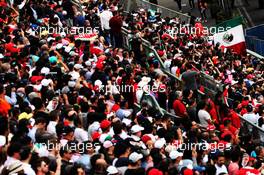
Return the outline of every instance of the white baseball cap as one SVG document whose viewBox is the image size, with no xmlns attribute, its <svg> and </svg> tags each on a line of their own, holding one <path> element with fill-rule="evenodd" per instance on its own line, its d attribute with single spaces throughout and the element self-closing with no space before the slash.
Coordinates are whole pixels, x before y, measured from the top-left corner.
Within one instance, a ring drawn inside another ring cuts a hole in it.
<svg viewBox="0 0 264 175">
<path fill-rule="evenodd" d="M 51 79 L 43 79 L 41 82 L 42 86 L 46 86 L 45 87 L 49 85 L 52 81 Z"/>
<path fill-rule="evenodd" d="M 136 133 L 140 131 L 143 131 L 145 129 L 139 125 L 134 125 L 133 127 L 132 125 L 131 131 L 132 133 Z"/>
<path fill-rule="evenodd" d="M 60 49 L 64 46 L 63 45 L 62 43 L 58 43 L 56 46 L 56 49 Z"/>
<path fill-rule="evenodd" d="M 74 67 L 76 69 L 82 69 L 84 67 L 80 64 L 75 64 Z"/>
<path fill-rule="evenodd" d="M 114 166 L 109 166 L 106 171 L 107 171 L 107 175 L 111 175 L 119 173 L 118 172 L 117 168 Z"/>
<path fill-rule="evenodd" d="M 166 145 L 166 140 L 163 138 L 162 138 L 158 140 L 154 143 L 154 147 L 160 149 Z"/>
<path fill-rule="evenodd" d="M 47 67 L 43 67 L 41 70 L 41 74 L 45 74 L 46 75 L 50 73 L 50 69 Z"/>
<path fill-rule="evenodd" d="M 111 147 L 112 145 L 113 147 L 113 143 L 111 141 L 107 140 L 105 141 L 104 141 L 103 145 L 104 149 L 105 147 L 106 149 Z"/>
<path fill-rule="evenodd" d="M 135 163 L 144 157 L 143 156 L 143 155 L 136 152 L 134 152 L 129 155 L 129 160 L 133 162 L 134 163 Z"/>
<path fill-rule="evenodd" d="M 183 153 L 179 152 L 175 150 L 174 150 L 170 152 L 169 157 L 173 160 L 177 159 L 179 157 L 183 156 Z"/>
</svg>

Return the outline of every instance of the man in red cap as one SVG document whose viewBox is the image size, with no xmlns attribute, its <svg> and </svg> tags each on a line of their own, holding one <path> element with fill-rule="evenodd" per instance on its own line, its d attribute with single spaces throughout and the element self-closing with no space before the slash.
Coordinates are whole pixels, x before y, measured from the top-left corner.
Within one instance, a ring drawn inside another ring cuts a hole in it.
<svg viewBox="0 0 264 175">
<path fill-rule="evenodd" d="M 111 122 L 105 119 L 106 120 L 101 121 L 100 125 L 101 131 L 102 129 L 102 134 L 100 136 L 99 140 L 100 142 L 104 142 L 106 139 L 107 138 L 109 137 L 109 134 L 108 134 L 110 130 Z"/>
</svg>

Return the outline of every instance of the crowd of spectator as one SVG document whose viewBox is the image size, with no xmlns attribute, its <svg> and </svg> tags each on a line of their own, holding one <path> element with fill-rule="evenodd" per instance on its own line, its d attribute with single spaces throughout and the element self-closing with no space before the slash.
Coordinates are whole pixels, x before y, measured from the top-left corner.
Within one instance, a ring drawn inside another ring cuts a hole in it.
<svg viewBox="0 0 264 175">
<path fill-rule="evenodd" d="M 121 4 L 115 0 L 74 1 L 70 0 L 21 0 L 7 1 L 1 0 L 0 15 L 0 161 L 0 174 L 7 175 L 17 174 L 36 175 L 52 174 L 61 175 L 147 174 L 145 175 L 179 174 L 183 175 L 198 174 L 218 175 L 223 174 L 263 174 L 264 152 L 263 139 L 257 140 L 253 138 L 253 128 L 242 126 L 238 114 L 255 124 L 264 127 L 263 70 L 263 61 L 248 55 L 240 55 L 228 49 L 222 49 L 220 45 L 209 40 L 207 36 L 200 33 L 188 33 L 188 27 L 195 26 L 195 20 L 190 25 L 178 18 L 162 18 L 158 12 L 141 9 L 128 14 L 123 12 Z M 203 72 L 224 85 L 223 90 L 209 95 L 201 84 L 198 77 Z M 152 53 L 147 54 L 142 44 L 144 38 L 157 52 L 167 70 L 183 81 L 183 87 L 179 89 L 177 80 L 165 73 L 159 59 Z M 156 99 L 160 107 L 177 116 L 175 121 L 170 115 L 162 113 L 143 99 L 144 94 L 149 94 Z M 122 26 L 131 32 L 130 49 L 123 47 Z M 166 32 L 173 27 L 182 31 L 173 36 Z M 70 33 L 75 29 L 89 29 L 90 33 Z M 60 31 L 61 27 L 70 30 Z M 201 95 L 200 91 L 206 94 Z"/>
</svg>

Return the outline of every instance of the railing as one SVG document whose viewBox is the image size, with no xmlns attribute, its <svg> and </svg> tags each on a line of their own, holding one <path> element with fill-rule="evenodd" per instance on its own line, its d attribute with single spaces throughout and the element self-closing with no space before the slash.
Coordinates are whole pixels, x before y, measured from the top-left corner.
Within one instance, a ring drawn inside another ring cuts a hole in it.
<svg viewBox="0 0 264 175">
<path fill-rule="evenodd" d="M 255 124 L 239 115 L 240 119 L 241 127 L 241 131 L 242 129 L 241 135 L 242 137 L 246 135 L 251 134 L 252 138 L 255 142 L 262 143 L 263 145 L 264 141 L 264 129 Z"/>
<path fill-rule="evenodd" d="M 257 26 L 247 29 L 245 33 L 246 33 L 246 36 L 245 36 L 247 48 L 248 48 L 253 51 L 264 56 L 264 25 L 261 25 Z"/>
<path fill-rule="evenodd" d="M 165 7 L 151 3 L 145 0 L 122 0 L 118 1 L 121 2 L 118 4 L 121 4 L 125 12 L 128 12 L 135 11 L 141 8 L 142 9 L 146 9 L 161 13 L 161 17 L 166 18 L 164 17 L 176 18 L 174 17 L 179 17 L 181 20 L 186 22 L 186 24 L 189 24 L 190 22 L 191 17 L 189 15 L 175 11 Z"/>
<path fill-rule="evenodd" d="M 215 96 L 218 91 L 223 91 L 223 85 L 215 80 L 214 78 L 208 75 L 203 72 L 201 72 L 199 77 L 199 81 L 200 85 L 204 87 L 206 95 L 207 94 L 211 94 L 209 95 Z"/>
<path fill-rule="evenodd" d="M 201 73 L 200 84 L 204 86 L 205 90 L 205 94 L 206 94 L 210 93 L 213 97 L 217 92 L 218 90 L 222 91 L 223 90 L 223 86 L 221 83 L 217 83 L 213 78 L 203 73 Z M 159 60 L 161 70 L 171 78 L 175 79 L 179 88 L 182 87 L 182 80 L 175 76 L 165 69 L 162 59 L 160 58 L 155 49 L 152 48 L 149 42 L 143 39 L 142 40 L 142 44 L 144 51 L 148 54 L 146 54 L 147 56 L 150 52 L 154 53 L 155 57 Z M 260 142 L 264 143 L 264 129 L 261 128 L 253 123 L 252 123 L 241 116 L 240 115 L 241 122 L 241 126 L 251 126 L 255 141 L 256 140 L 260 140 Z M 125 47 L 130 50 L 130 46 L 129 44 L 132 34 L 127 30 L 123 28 L 122 32 L 125 43 Z M 152 103 L 161 111 L 162 111 L 164 115 L 165 113 L 169 115 L 173 118 L 175 118 L 175 115 L 168 113 L 165 109 L 161 109 L 156 101 L 156 102 Z M 263 60 L 264 58 L 260 55 L 250 50 L 247 50 L 247 53 L 259 59 Z M 201 91 L 200 94 L 202 94 Z"/>
</svg>

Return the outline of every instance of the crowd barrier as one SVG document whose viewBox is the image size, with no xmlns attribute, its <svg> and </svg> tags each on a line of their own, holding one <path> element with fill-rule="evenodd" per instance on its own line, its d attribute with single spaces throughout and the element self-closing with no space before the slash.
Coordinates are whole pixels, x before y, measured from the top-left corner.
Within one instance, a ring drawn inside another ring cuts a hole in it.
<svg viewBox="0 0 264 175">
<path fill-rule="evenodd" d="M 174 18 L 175 17 L 179 17 L 181 20 L 186 22 L 186 24 L 189 24 L 190 22 L 191 17 L 189 15 L 182 13 L 176 11 L 162 6 L 151 3 L 145 0 L 121 0 L 119 1 L 122 7 L 125 12 L 130 12 L 135 11 L 141 8 L 150 10 L 155 11 L 161 13 L 161 17 L 165 18 L 166 17 Z"/>
</svg>

